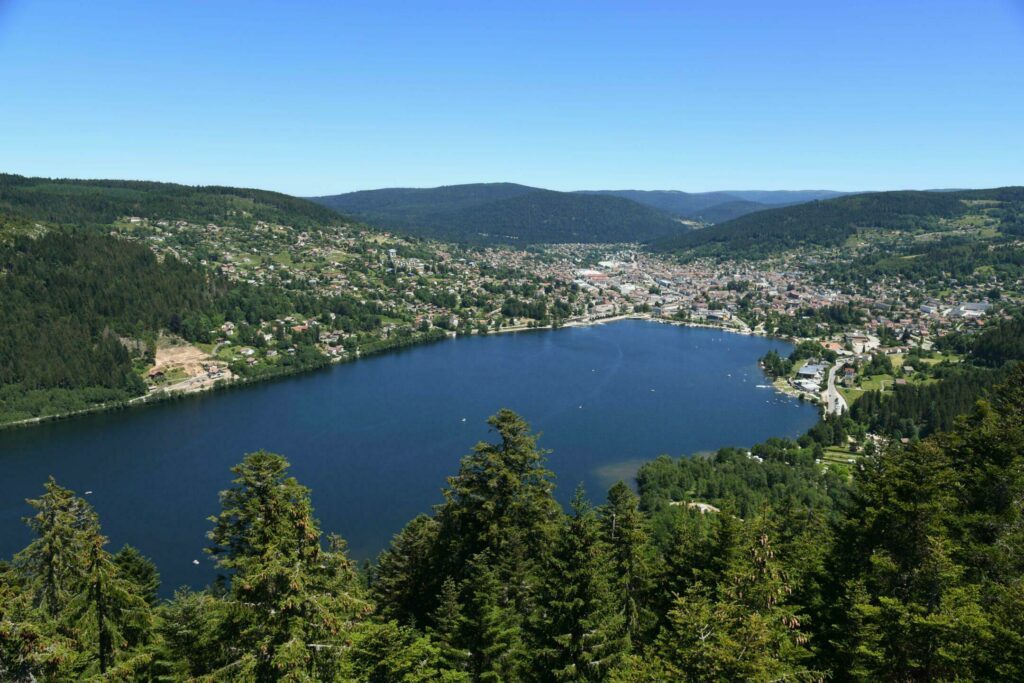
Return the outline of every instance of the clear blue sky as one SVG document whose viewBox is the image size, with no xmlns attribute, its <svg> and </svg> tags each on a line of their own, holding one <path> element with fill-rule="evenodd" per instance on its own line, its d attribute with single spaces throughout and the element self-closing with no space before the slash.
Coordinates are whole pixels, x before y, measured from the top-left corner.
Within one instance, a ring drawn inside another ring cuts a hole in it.
<svg viewBox="0 0 1024 683">
<path fill-rule="evenodd" d="M 1024 185 L 1024 0 L 716 1 L 629 1 L 315 2 L 0 0 L 0 170 L 32 175 L 131 178 L 253 186 L 309 196 L 385 186 L 420 186 L 505 180 L 559 189 L 880 189 Z"/>
</svg>

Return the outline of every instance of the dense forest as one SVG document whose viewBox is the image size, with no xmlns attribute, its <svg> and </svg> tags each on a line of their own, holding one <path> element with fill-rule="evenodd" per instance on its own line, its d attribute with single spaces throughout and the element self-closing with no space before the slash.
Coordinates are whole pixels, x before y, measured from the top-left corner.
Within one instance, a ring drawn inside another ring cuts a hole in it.
<svg viewBox="0 0 1024 683">
<path fill-rule="evenodd" d="M 707 223 L 714 224 L 721 223 L 772 207 L 761 203 L 744 200 L 735 200 L 714 205 L 698 213 L 695 218 Z"/>
<path fill-rule="evenodd" d="M 301 286 L 259 286 L 228 278 L 211 269 L 176 257 L 174 249 L 159 257 L 143 244 L 109 235 L 111 225 L 128 217 L 250 228 L 260 222 L 284 222 L 298 230 L 336 225 L 344 219 L 316 203 L 272 192 L 228 187 L 194 187 L 165 183 L 111 180 L 56 180 L 0 174 L 0 349 L 0 423 L 67 413 L 125 401 L 147 393 L 139 372 L 153 361 L 156 339 L 165 332 L 192 342 L 212 342 L 215 329 L 227 320 L 243 328 L 295 314 L 321 319 L 332 328 L 355 334 L 380 328 L 379 305 L 347 294 L 317 297 Z M 316 332 L 304 336 L 280 326 L 277 340 L 292 345 L 295 353 L 283 354 L 276 368 L 251 368 L 243 363 L 231 368 L 235 375 L 244 377 L 325 364 L 326 358 L 314 348 Z M 363 349 L 366 353 L 408 342 L 397 338 Z M 263 338 L 252 331 L 244 341 L 261 346 Z"/>
<path fill-rule="evenodd" d="M 457 242 L 480 243 L 499 242 L 517 244 L 575 242 L 592 243 L 645 241 L 686 231 L 686 227 L 664 212 L 622 197 L 576 193 L 557 192 L 507 183 L 461 185 L 426 189 L 399 188 L 375 190 L 312 198 L 323 205 L 382 227 L 421 236 Z"/>
<path fill-rule="evenodd" d="M 594 508 L 579 489 L 567 514 L 553 498 L 554 481 L 533 433 L 520 417 L 505 409 L 489 419 L 496 439 L 477 444 L 445 486 L 443 502 L 410 522 L 368 571 L 359 571 L 346 556 L 344 540 L 320 530 L 306 488 L 289 475 L 286 458 L 263 451 L 245 456 L 210 523 L 208 552 L 221 577 L 204 591 L 179 590 L 170 601 L 158 599 L 158 569 L 130 546 L 112 553 L 90 504 L 50 479 L 26 520 L 35 538 L 0 569 L 0 679 L 15 681 L 110 680 L 389 681 L 1008 681 L 1024 677 L 1024 541 L 1021 530 L 1024 475 L 1024 370 L 1020 370 L 948 432 L 902 447 L 897 443 L 863 459 L 850 478 L 825 475 L 808 463 L 803 447 L 770 442 L 750 454 L 727 450 L 710 459 L 659 460 L 641 473 L 639 497 L 621 482 Z M 704 509 L 688 504 L 703 497 Z"/>
<path fill-rule="evenodd" d="M 1019 311 L 1007 320 L 999 320 L 984 328 L 980 333 L 972 334 L 962 332 L 946 336 L 938 340 L 939 348 L 968 355 L 973 363 L 989 367 L 1000 367 L 1008 361 L 1017 360 L 1024 361 L 1024 312 Z"/>
<path fill-rule="evenodd" d="M 666 212 L 674 216 L 716 223 L 765 209 L 840 196 L 845 193 L 827 190 L 767 191 L 750 190 L 736 191 L 687 192 L 670 190 L 601 190 L 597 191 L 581 191 L 588 194 L 602 194 L 622 197 Z"/>
<path fill-rule="evenodd" d="M 712 207 L 730 202 L 741 201 L 740 197 L 724 192 L 714 191 L 710 192 L 694 193 L 678 191 L 663 191 L 653 190 L 649 191 L 633 190 L 599 190 L 597 191 L 581 191 L 586 194 L 600 194 L 620 197 L 655 208 L 677 217 L 693 218 Z"/>
<path fill-rule="evenodd" d="M 966 202 L 997 201 L 1009 203 L 1012 216 L 1018 215 L 1013 208 L 1024 202 L 1024 188 L 1010 187 L 996 189 L 947 192 L 926 192 L 908 191 L 856 194 L 752 213 L 707 229 L 660 240 L 653 245 L 657 250 L 669 252 L 691 251 L 698 254 L 715 255 L 727 254 L 731 257 L 759 257 L 806 245 L 838 246 L 862 230 L 935 230 L 941 225 L 940 221 L 964 215 L 973 208 Z M 1007 221 L 1012 230 L 1017 224 L 1015 219 Z"/>
<path fill-rule="evenodd" d="M 160 262 L 148 248 L 91 232 L 51 232 L 39 238 L 18 237 L 10 244 L 0 246 L 0 301 L 0 354 L 5 360 L 0 366 L 0 419 L 7 420 L 63 412 L 113 400 L 121 400 L 144 393 L 146 388 L 133 367 L 133 359 L 121 336 L 141 339 L 171 324 L 172 318 L 180 321 L 215 311 L 228 294 L 226 281 L 169 257 Z M 152 352 L 144 347 L 136 355 Z"/>
<path fill-rule="evenodd" d="M 36 238 L 18 235 L 0 246 L 0 354 L 6 361 L 0 365 L 0 423 L 64 413 L 139 396 L 147 391 L 139 375 L 139 363 L 152 362 L 155 338 L 164 330 L 194 342 L 211 342 L 211 331 L 228 319 L 243 326 L 296 313 L 322 317 L 336 327 L 362 331 L 380 326 L 380 318 L 374 306 L 345 296 L 325 297 L 232 281 L 198 265 L 185 263 L 170 256 L 159 259 L 146 247 L 87 229 L 67 231 L 57 229 Z M 312 346 L 316 340 L 287 332 L 299 351 L 282 361 L 286 364 L 307 367 L 327 362 Z M 245 365 L 235 368 L 240 375 L 249 372 Z M 254 335 L 251 343 L 263 342 Z"/>
<path fill-rule="evenodd" d="M 336 224 L 341 220 L 337 214 L 309 201 L 282 194 L 262 190 L 212 186 L 191 186 L 145 181 L 50 179 L 0 174 L 0 234 L 11 229 L 35 224 L 71 226 L 106 226 L 126 216 L 173 220 L 184 219 L 200 222 L 213 222 L 223 225 L 249 225 L 257 221 L 286 222 L 300 228 Z"/>
<path fill-rule="evenodd" d="M 957 416 L 969 410 L 980 396 L 987 394 L 992 387 L 1005 379 L 1006 372 L 968 366 L 944 369 L 935 374 L 936 381 L 928 383 L 896 385 L 885 392 L 867 391 L 851 406 L 850 417 L 875 433 L 912 438 L 949 429 Z"/>
</svg>

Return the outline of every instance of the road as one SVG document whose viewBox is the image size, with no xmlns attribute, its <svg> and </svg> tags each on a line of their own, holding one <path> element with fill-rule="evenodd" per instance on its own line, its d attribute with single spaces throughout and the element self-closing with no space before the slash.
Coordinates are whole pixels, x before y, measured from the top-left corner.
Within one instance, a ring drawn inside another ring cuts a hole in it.
<svg viewBox="0 0 1024 683">
<path fill-rule="evenodd" d="M 835 385 L 835 376 L 837 372 L 843 365 L 844 361 L 840 358 L 831 368 L 829 372 L 828 379 L 827 388 L 822 394 L 822 400 L 825 406 L 825 410 L 826 414 L 842 414 L 848 411 L 849 408 L 846 401 L 837 389 Z"/>
</svg>

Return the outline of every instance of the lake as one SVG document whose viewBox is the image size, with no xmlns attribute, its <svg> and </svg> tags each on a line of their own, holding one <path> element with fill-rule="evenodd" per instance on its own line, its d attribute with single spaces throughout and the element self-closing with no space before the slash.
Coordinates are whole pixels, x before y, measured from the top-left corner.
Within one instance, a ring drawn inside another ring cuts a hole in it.
<svg viewBox="0 0 1024 683">
<path fill-rule="evenodd" d="M 295 478 L 312 489 L 312 501 L 324 531 L 336 531 L 348 540 L 353 558 L 372 558 L 407 521 L 442 500 L 441 487 L 477 441 L 488 438 L 486 418 L 504 406 L 520 412 L 541 435 L 540 446 L 552 450 L 548 464 L 557 476 L 559 500 L 567 501 L 581 481 L 595 503 L 603 502 L 606 489 L 619 479 L 630 480 L 640 463 L 662 454 L 688 455 L 725 446 L 749 446 L 772 436 L 796 437 L 816 422 L 817 410 L 772 390 L 757 362 L 771 348 L 788 355 L 791 347 L 785 342 L 718 331 L 629 320 L 596 326 L 456 339 L 401 351 L 290 378 L 131 410 L 84 416 L 29 428 L 0 431 L 0 558 L 7 558 L 27 544 L 31 535 L 20 519 L 32 512 L 23 499 L 38 496 L 48 475 L 87 498 L 97 509 L 112 551 L 129 542 L 158 563 L 167 595 L 177 585 L 203 586 L 214 574 L 202 551 L 210 516 L 218 511 L 217 493 L 230 484 L 229 468 L 245 454 L 262 448 L 287 455 Z"/>
</svg>

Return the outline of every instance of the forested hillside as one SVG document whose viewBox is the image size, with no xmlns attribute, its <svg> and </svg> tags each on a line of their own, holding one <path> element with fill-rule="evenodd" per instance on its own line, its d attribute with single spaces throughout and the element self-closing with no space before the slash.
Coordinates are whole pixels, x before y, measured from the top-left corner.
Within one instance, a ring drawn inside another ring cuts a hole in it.
<svg viewBox="0 0 1024 683">
<path fill-rule="evenodd" d="M 857 192 L 849 192 L 830 190 L 727 190 L 726 193 L 742 200 L 751 201 L 776 206 L 790 205 L 819 200 L 825 200 L 849 194 L 857 194 Z"/>
<path fill-rule="evenodd" d="M 974 237 L 949 237 L 902 247 L 888 248 L 880 247 L 863 256 L 853 268 L 847 263 L 828 264 L 826 269 L 830 276 L 841 282 L 857 281 L 861 282 L 891 276 L 901 276 L 908 279 L 940 283 L 953 277 L 960 283 L 984 282 L 995 276 L 1003 281 L 1012 282 L 1024 275 L 1024 249 L 1018 241 L 1024 233 L 1024 204 L 1022 202 L 1017 225 L 1012 220 L 1002 223 L 1000 230 L 1006 238 L 991 240 L 981 240 Z"/>
<path fill-rule="evenodd" d="M 424 189 L 394 188 L 312 198 L 316 202 L 380 227 L 417 235 L 458 242 L 483 243 L 502 242 L 516 244 L 574 242 L 594 243 L 646 241 L 683 232 L 687 228 L 662 211 L 620 197 L 558 192 L 505 183 L 463 185 Z"/>
<path fill-rule="evenodd" d="M 0 246 L 0 301 L 0 357 L 0 417 L 10 419 L 12 414 L 28 417 L 51 412 L 46 404 L 56 403 L 62 408 L 80 408 L 89 403 L 123 399 L 144 393 L 145 388 L 119 335 L 139 337 L 170 325 L 172 316 L 182 320 L 213 312 L 226 294 L 227 283 L 196 268 L 169 258 L 160 263 L 148 249 L 90 232 L 73 233 L 51 232 L 37 239 L 18 237 L 12 245 Z"/>
<path fill-rule="evenodd" d="M 1024 201 L 1024 188 L 1008 188 L 947 192 L 887 192 L 852 195 L 752 213 L 701 231 L 683 234 L 655 242 L 655 250 L 738 257 L 758 257 L 801 246 L 838 246 L 859 233 L 892 230 L 915 231 L 937 231 L 945 227 L 943 221 L 963 216 L 972 211 L 979 211 L 978 202 L 1005 202 L 1014 207 Z"/>
<path fill-rule="evenodd" d="M 707 223 L 715 224 L 724 222 L 752 213 L 772 208 L 768 205 L 746 200 L 732 200 L 711 206 L 696 213 L 693 217 Z"/>
<path fill-rule="evenodd" d="M 595 191 L 580 191 L 585 194 L 596 194 L 620 197 L 661 210 L 672 215 L 682 217 L 693 217 L 714 206 L 739 200 L 737 196 L 724 192 L 714 192 L 692 193 L 680 191 L 662 191 L 654 190 L 650 191 L 634 190 L 599 190 Z"/>
<path fill-rule="evenodd" d="M 1019 311 L 1007 319 L 997 319 L 981 329 L 970 328 L 939 338 L 934 350 L 914 348 L 901 355 L 898 372 L 890 355 L 876 353 L 867 361 L 846 360 L 845 367 L 857 368 L 861 379 L 879 376 L 889 378 L 888 387 L 868 389 L 850 399 L 850 410 L 841 417 L 833 417 L 828 423 L 832 435 L 823 442 L 824 446 L 847 447 L 847 436 L 857 435 L 854 444 L 858 450 L 867 433 L 898 439 L 915 439 L 951 429 L 957 417 L 970 411 L 978 400 L 988 398 L 993 387 L 1003 383 L 1017 365 L 1024 362 L 1024 315 Z M 761 359 L 762 368 L 769 376 L 776 378 L 788 376 L 799 361 L 816 358 L 832 363 L 840 358 L 833 352 L 823 351 L 817 341 L 804 341 L 785 359 L 772 350 Z M 899 376 L 904 382 L 893 382 Z"/>
<path fill-rule="evenodd" d="M 516 197 L 535 192 L 540 189 L 512 183 L 477 183 L 431 188 L 390 188 L 352 192 L 344 194 L 311 198 L 315 203 L 355 215 L 384 215 L 399 219 L 413 220 L 425 214 L 459 209 L 494 201 Z"/>
<path fill-rule="evenodd" d="M 581 191 L 586 194 L 601 194 L 621 197 L 661 210 L 674 216 L 699 220 L 709 223 L 719 223 L 750 213 L 776 207 L 835 197 L 844 193 L 827 190 L 795 191 L 732 191 L 700 192 L 621 190 L 602 190 L 598 191 Z"/>
<path fill-rule="evenodd" d="M 296 311 L 317 315 L 335 312 L 356 318 L 373 317 L 368 308 L 347 300 L 297 296 L 274 287 L 258 287 L 231 281 L 205 268 L 169 257 L 159 260 L 147 247 L 87 230 L 72 231 L 52 230 L 37 238 L 18 236 L 9 244 L 0 244 L 0 344 L 0 423 L 65 413 L 145 394 L 146 389 L 138 370 L 152 361 L 156 336 L 164 330 L 190 341 L 210 341 L 210 330 L 228 320 L 243 324 L 284 316 Z M 325 362 L 319 354 L 298 353 L 286 362 L 313 364 Z"/>
<path fill-rule="evenodd" d="M 1024 476 L 1024 370 L 1017 370 L 1006 385 L 948 432 L 902 448 L 898 443 L 862 460 L 850 476 L 821 470 L 813 461 L 814 446 L 771 441 L 750 454 L 726 450 L 709 459 L 660 460 L 640 472 L 640 498 L 620 482 L 597 508 L 578 490 L 567 515 L 553 498 L 554 481 L 527 423 L 508 410 L 491 417 L 495 439 L 476 445 L 443 489 L 444 497 L 433 513 L 413 519 L 367 572 L 359 572 L 346 557 L 344 540 L 320 531 L 306 488 L 291 477 L 284 457 L 263 451 L 245 456 L 210 523 L 208 554 L 222 576 L 214 586 L 159 601 L 157 568 L 129 546 L 112 554 L 91 505 L 51 479 L 31 503 L 33 541 L 0 570 L 0 678 L 13 681 L 108 680 L 511 681 L 1009 681 L 1024 677 L 1024 540 L 1021 533 Z"/>
<path fill-rule="evenodd" d="M 257 221 L 288 222 L 299 227 L 337 223 L 340 219 L 335 213 L 306 200 L 263 190 L 210 186 L 187 186 L 167 183 L 115 180 L 81 180 L 32 178 L 0 173 L 0 237 L 6 228 L 29 227 L 35 224 L 74 226 L 104 226 L 127 216 L 174 220 L 189 220 L 234 225 L 247 225 Z"/>
<path fill-rule="evenodd" d="M 389 188 L 310 198 L 315 202 L 381 227 L 451 241 L 480 243 L 507 242 L 515 244 L 573 242 L 641 242 L 680 235 L 687 230 L 675 220 L 681 218 L 717 223 L 776 206 L 841 194 L 829 191 L 755 191 L 691 193 L 676 191 L 603 190 L 599 191 L 557 192 L 510 183 L 482 183 L 428 188 Z"/>
<path fill-rule="evenodd" d="M 109 236 L 112 225 L 133 217 L 165 222 L 215 223 L 248 229 L 260 222 L 286 221 L 299 229 L 336 224 L 340 216 L 311 202 L 271 192 L 223 187 L 194 187 L 150 182 L 52 180 L 0 174 L 0 380 L 0 423 L 63 414 L 144 395 L 147 389 L 139 373 L 153 361 L 155 341 L 163 331 L 192 342 L 210 342 L 211 330 L 227 321 L 243 325 L 299 313 L 317 315 L 334 313 L 359 329 L 380 324 L 371 307 L 347 297 L 321 298 L 272 286 L 258 287 L 219 275 L 211 268 L 179 258 L 173 249 L 160 257 L 141 243 Z M 296 336 L 297 350 L 280 361 L 282 366 L 314 365 L 325 362 L 321 354 L 309 352 L 307 343 Z"/>
</svg>

